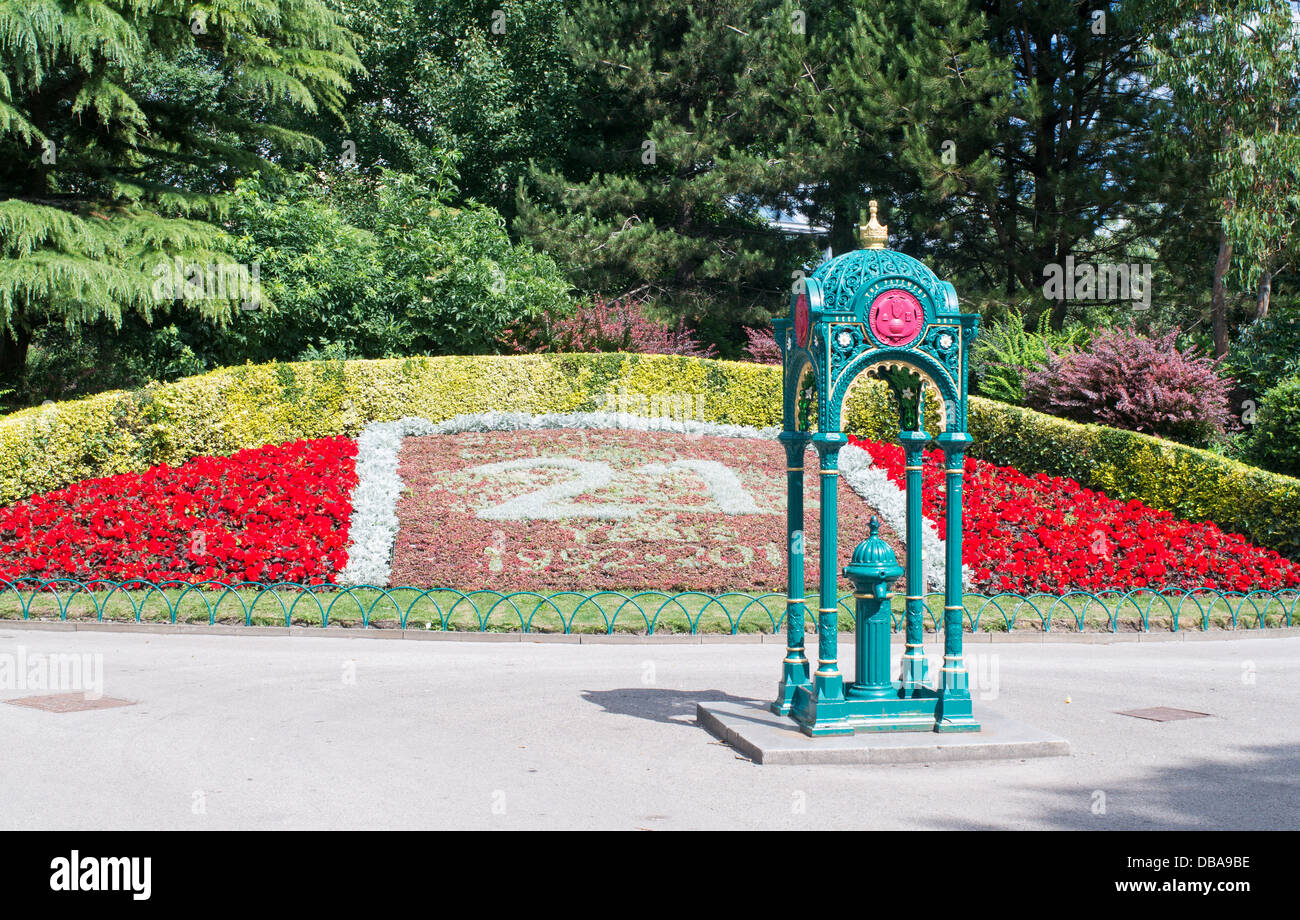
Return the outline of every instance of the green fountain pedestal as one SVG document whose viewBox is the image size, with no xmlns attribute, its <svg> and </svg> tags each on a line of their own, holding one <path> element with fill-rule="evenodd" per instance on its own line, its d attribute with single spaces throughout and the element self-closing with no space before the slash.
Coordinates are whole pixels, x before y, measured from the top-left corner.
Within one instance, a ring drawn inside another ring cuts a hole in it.
<svg viewBox="0 0 1300 920">
<path fill-rule="evenodd" d="M 842 697 L 829 707 L 821 704 L 814 690 L 801 687 L 795 690 L 790 714 L 804 733 L 813 737 L 861 732 L 926 731 L 952 730 L 944 724 L 941 709 L 942 695 L 931 687 L 917 686 L 914 681 L 894 680 L 891 671 L 891 632 L 890 585 L 904 573 L 892 549 L 879 535 L 879 519 L 872 517 L 870 537 L 858 545 L 844 573 L 855 586 L 855 669 L 853 682 L 846 686 Z M 980 725 L 972 719 L 961 726 L 962 731 L 979 731 Z"/>
</svg>

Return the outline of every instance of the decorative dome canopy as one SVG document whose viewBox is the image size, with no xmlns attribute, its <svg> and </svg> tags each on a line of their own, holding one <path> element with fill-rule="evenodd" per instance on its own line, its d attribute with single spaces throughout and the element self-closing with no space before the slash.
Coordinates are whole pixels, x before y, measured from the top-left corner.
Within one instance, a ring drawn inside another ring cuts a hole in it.
<svg viewBox="0 0 1300 920">
<path fill-rule="evenodd" d="M 787 315 L 774 320 L 777 344 L 782 349 L 784 369 L 784 424 L 786 429 L 841 433 L 844 399 L 854 380 L 865 372 L 885 379 L 897 396 L 905 430 L 920 430 L 921 388 L 937 394 L 944 432 L 965 432 L 970 347 L 978 330 L 978 315 L 960 313 L 956 291 L 920 261 L 902 253 L 883 248 L 888 239 L 887 228 L 878 222 L 873 208 L 871 220 L 859 226 L 864 247 L 835 256 L 793 286 Z"/>
<path fill-rule="evenodd" d="M 898 287 L 916 295 L 930 317 L 936 318 L 940 315 L 955 315 L 958 311 L 956 293 L 951 284 L 942 281 L 923 263 L 902 253 L 883 249 L 858 249 L 836 256 L 821 264 L 810 277 L 818 283 L 822 297 L 821 309 L 824 314 L 837 314 L 865 321 L 873 298 L 858 295 Z"/>
</svg>

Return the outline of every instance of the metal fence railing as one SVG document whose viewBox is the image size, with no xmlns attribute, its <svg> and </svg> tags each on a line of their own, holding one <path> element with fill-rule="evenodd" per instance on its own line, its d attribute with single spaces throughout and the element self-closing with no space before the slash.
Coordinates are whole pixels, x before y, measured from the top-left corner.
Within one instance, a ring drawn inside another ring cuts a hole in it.
<svg viewBox="0 0 1300 920">
<path fill-rule="evenodd" d="M 293 583 L 148 581 L 27 577 L 0 581 L 0 619 L 49 619 L 89 621 L 263 625 L 580 633 L 708 633 L 775 632 L 784 629 L 785 594 L 630 591 L 499 592 L 486 590 L 462 591 L 437 588 L 317 585 Z M 1018 629 L 1092 631 L 1291 627 L 1300 601 L 1300 589 L 1240 592 L 1194 588 L 1174 591 L 1121 590 L 1056 594 L 967 594 L 964 601 L 967 628 L 974 632 L 1004 632 Z M 926 598 L 928 627 L 937 628 L 942 615 L 943 595 L 933 593 Z M 838 597 L 841 628 L 852 629 L 852 596 Z M 894 629 L 902 627 L 903 598 L 893 599 Z M 815 620 L 808 616 L 807 629 L 815 632 Z"/>
</svg>

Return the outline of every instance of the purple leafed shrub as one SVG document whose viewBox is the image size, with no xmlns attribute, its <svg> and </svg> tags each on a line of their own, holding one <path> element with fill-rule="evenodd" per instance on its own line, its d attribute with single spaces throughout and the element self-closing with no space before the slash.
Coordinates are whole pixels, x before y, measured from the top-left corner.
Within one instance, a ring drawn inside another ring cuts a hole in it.
<svg viewBox="0 0 1300 920">
<path fill-rule="evenodd" d="M 750 361 L 762 364 L 777 365 L 781 364 L 781 354 L 780 349 L 775 340 L 773 330 L 768 327 L 745 327 L 744 331 L 748 340 L 743 350 Z"/>
<path fill-rule="evenodd" d="M 562 317 L 547 316 L 538 327 L 521 336 L 515 329 L 508 332 L 516 337 L 515 350 L 530 352 L 546 351 L 561 352 L 624 352 L 711 357 L 717 352 L 714 346 L 700 343 L 682 321 L 675 326 L 664 323 L 648 315 L 645 301 L 640 299 L 623 299 L 607 300 L 597 297 L 589 303 L 583 303 L 573 315 Z"/>
<path fill-rule="evenodd" d="M 1181 351 L 1176 346 L 1177 329 L 1154 338 L 1143 337 L 1133 329 L 1099 331 L 1088 347 L 1061 354 L 1048 352 L 1048 362 L 1025 376 L 1025 402 L 1032 408 L 1080 422 L 1091 422 L 1156 435 L 1200 447 L 1238 427 L 1230 411 L 1229 395 L 1234 381 L 1218 374 L 1218 362 L 1190 347 Z"/>
</svg>

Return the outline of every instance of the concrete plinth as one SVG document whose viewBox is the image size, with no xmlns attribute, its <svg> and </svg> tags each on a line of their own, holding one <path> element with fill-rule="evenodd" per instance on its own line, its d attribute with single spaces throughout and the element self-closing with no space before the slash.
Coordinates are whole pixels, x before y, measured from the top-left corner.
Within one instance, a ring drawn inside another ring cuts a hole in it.
<svg viewBox="0 0 1300 920">
<path fill-rule="evenodd" d="M 801 732 L 793 719 L 772 713 L 763 703 L 710 702 L 697 704 L 697 722 L 709 732 L 755 762 L 762 764 L 887 764 L 1036 758 L 1069 755 L 1068 741 L 980 706 L 978 716 L 982 730 L 968 733 L 902 732 L 860 732 L 852 735 L 811 738 Z"/>
</svg>

